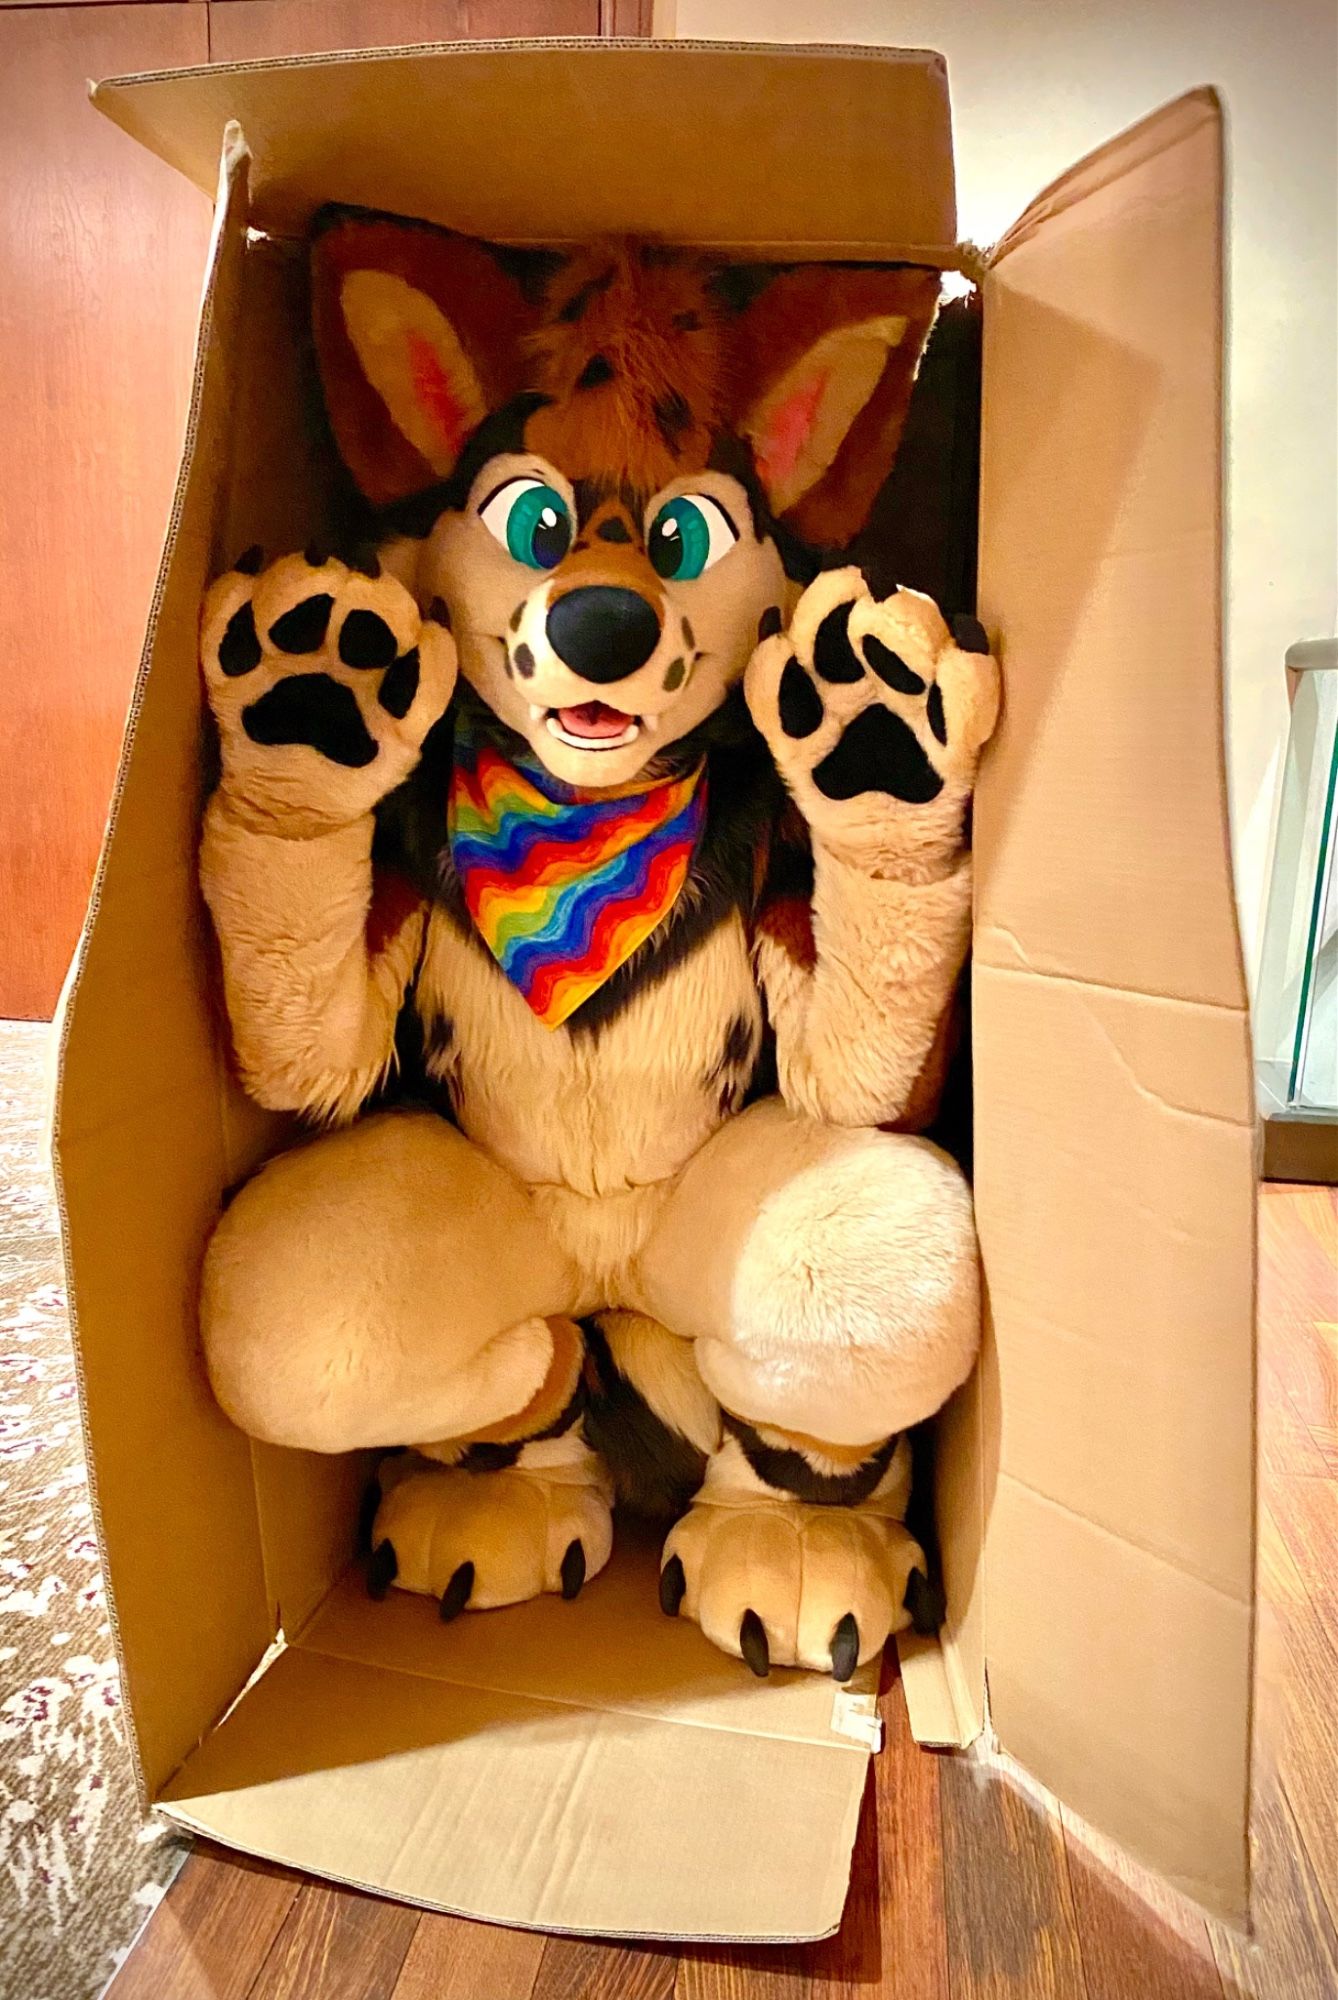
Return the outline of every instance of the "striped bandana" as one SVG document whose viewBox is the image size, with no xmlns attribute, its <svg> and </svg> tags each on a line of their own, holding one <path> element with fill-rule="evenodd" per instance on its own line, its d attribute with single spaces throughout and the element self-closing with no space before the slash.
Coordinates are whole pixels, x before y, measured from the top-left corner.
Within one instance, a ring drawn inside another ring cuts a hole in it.
<svg viewBox="0 0 1338 2000">
<path fill-rule="evenodd" d="M 682 778 L 603 791 L 581 791 L 552 778 L 532 756 L 513 763 L 461 721 L 449 793 L 448 828 L 452 857 L 473 922 L 492 954 L 538 1018 L 551 1029 L 563 1023 L 618 969 L 667 917 L 685 883 L 705 815 L 707 788 L 703 765 Z"/>
</svg>

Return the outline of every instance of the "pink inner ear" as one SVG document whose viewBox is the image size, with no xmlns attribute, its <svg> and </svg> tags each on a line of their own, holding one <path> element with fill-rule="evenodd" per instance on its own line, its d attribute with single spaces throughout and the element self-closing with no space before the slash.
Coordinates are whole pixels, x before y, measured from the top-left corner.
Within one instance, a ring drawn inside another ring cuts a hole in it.
<svg viewBox="0 0 1338 2000">
<path fill-rule="evenodd" d="M 407 338 L 409 365 L 415 397 L 439 434 L 445 457 L 453 458 L 458 454 L 471 427 L 466 409 L 431 343 L 422 335 L 410 333 Z"/>
<path fill-rule="evenodd" d="M 766 487 L 785 482 L 791 475 L 812 432 L 830 371 L 823 369 L 801 384 L 768 412 L 764 431 L 756 440 L 758 473 Z"/>
</svg>

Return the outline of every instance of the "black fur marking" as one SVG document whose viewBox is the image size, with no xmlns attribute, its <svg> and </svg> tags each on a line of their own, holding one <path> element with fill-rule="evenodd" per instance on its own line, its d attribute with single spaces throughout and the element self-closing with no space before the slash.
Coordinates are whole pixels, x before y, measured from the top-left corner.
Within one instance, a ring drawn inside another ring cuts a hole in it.
<svg viewBox="0 0 1338 2000">
<path fill-rule="evenodd" d="M 695 650 L 696 646 L 695 633 L 689 620 L 684 616 L 681 622 L 683 639 L 687 647 L 691 650 Z"/>
<path fill-rule="evenodd" d="M 421 539 L 427 536 L 443 513 L 463 510 L 478 474 L 490 459 L 502 453 L 518 452 L 524 449 L 525 428 L 531 416 L 552 400 L 541 394 L 529 392 L 518 396 L 484 419 L 468 440 L 449 478 L 380 511 L 376 518 L 378 535 L 402 534 Z"/>
<path fill-rule="evenodd" d="M 918 1567 L 910 1570 L 904 1595 L 904 1608 L 910 1613 L 913 1629 L 918 1633 L 928 1635 L 940 1630 L 946 1618 L 946 1599 L 941 1583 L 932 1583 Z"/>
<path fill-rule="evenodd" d="M 605 272 L 589 280 L 576 291 L 561 309 L 557 316 L 560 321 L 567 324 L 574 324 L 582 318 L 593 299 L 603 293 L 613 282 L 616 274 L 615 267 L 610 266 Z"/>
<path fill-rule="evenodd" d="M 459 1468 L 474 1474 L 484 1474 L 508 1469 L 517 1463 L 522 1449 L 522 1441 L 504 1442 L 476 1442 L 468 1446 L 456 1462 Z"/>
<path fill-rule="evenodd" d="M 393 1543 L 387 1539 L 380 1542 L 373 1550 L 367 1566 L 366 1585 L 368 1596 L 376 1601 L 383 1600 L 398 1573 L 398 1562 Z"/>
<path fill-rule="evenodd" d="M 579 1539 L 575 1539 L 569 1545 L 564 1554 L 560 1568 L 561 1595 L 565 1601 L 573 1601 L 577 1596 L 586 1580 L 586 1558 L 583 1545 Z"/>
<path fill-rule="evenodd" d="M 850 1473 L 827 1474 L 816 1471 L 798 1449 L 769 1445 L 747 1421 L 725 1411 L 724 1421 L 727 1428 L 737 1439 L 751 1468 L 764 1483 L 812 1505 L 849 1507 L 859 1505 L 873 1493 L 884 1476 L 896 1450 L 899 1433 L 890 1436 Z"/>
<path fill-rule="evenodd" d="M 947 730 L 941 686 L 936 682 L 930 689 L 926 706 L 926 712 L 930 727 L 937 740 L 946 746 L 947 738 Z"/>
<path fill-rule="evenodd" d="M 773 605 L 766 609 L 759 620 L 757 636 L 759 644 L 779 634 L 782 628 L 782 615 L 778 606 Z"/>
<path fill-rule="evenodd" d="M 232 567 L 236 572 L 253 576 L 258 574 L 263 566 L 263 552 L 261 545 L 252 545 L 239 556 Z"/>
<path fill-rule="evenodd" d="M 418 690 L 420 679 L 420 662 L 417 648 L 413 648 L 395 661 L 385 674 L 378 695 L 378 700 L 382 708 L 396 719 L 401 720 L 406 716 Z"/>
<path fill-rule="evenodd" d="M 218 654 L 219 667 L 225 676 L 236 678 L 252 671 L 261 662 L 262 650 L 256 631 L 252 606 L 249 600 L 232 615 L 221 641 Z"/>
<path fill-rule="evenodd" d="M 454 1044 L 456 1032 L 453 1020 L 447 1015 L 436 1015 L 423 1027 L 423 1053 L 426 1060 L 435 1062 L 448 1053 Z"/>
<path fill-rule="evenodd" d="M 665 691 L 670 692 L 676 691 L 682 684 L 686 676 L 686 662 L 681 656 L 671 662 L 665 673 L 663 684 Z"/>
<path fill-rule="evenodd" d="M 464 1610 L 474 1587 L 475 1577 L 475 1565 L 467 1560 L 456 1569 L 439 1601 L 439 1617 L 442 1623 L 452 1623 Z"/>
<path fill-rule="evenodd" d="M 741 1622 L 739 1637 L 740 1649 L 744 1660 L 754 1675 L 759 1678 L 767 1678 L 770 1670 L 769 1646 L 765 1628 L 758 1614 L 751 1607 L 745 1613 Z"/>
<path fill-rule="evenodd" d="M 605 354 L 597 353 L 588 360 L 576 381 L 577 390 L 588 390 L 601 385 L 613 379 L 615 372 L 613 365 Z"/>
<path fill-rule="evenodd" d="M 252 741 L 265 746 L 308 745 L 336 763 L 349 768 L 364 768 L 377 758 L 377 746 L 366 727 L 353 691 L 323 673 L 294 675 L 279 682 L 243 712 L 243 728 Z"/>
<path fill-rule="evenodd" d="M 684 434 L 692 428 L 694 421 L 692 410 L 680 391 L 671 390 L 654 402 L 652 414 L 660 434 L 671 453 L 677 454 Z"/>
<path fill-rule="evenodd" d="M 640 245 L 639 260 L 644 268 L 660 268 L 669 267 L 680 261 L 681 253 L 674 247 L 666 244 L 654 242 L 647 242 Z"/>
<path fill-rule="evenodd" d="M 526 644 L 522 643 L 516 646 L 511 654 L 511 662 L 516 672 L 524 679 L 530 679 L 535 671 L 535 661 L 531 650 Z"/>
<path fill-rule="evenodd" d="M 863 664 L 850 643 L 847 630 L 853 604 L 848 601 L 834 607 L 821 622 L 814 643 L 814 669 L 821 678 L 831 683 L 851 683 L 862 679 L 864 671 Z"/>
<path fill-rule="evenodd" d="M 525 606 L 523 602 L 516 606 L 508 622 L 508 630 L 514 634 L 519 628 L 523 618 Z"/>
<path fill-rule="evenodd" d="M 325 638 L 333 605 L 333 596 L 321 592 L 300 602 L 276 620 L 269 630 L 270 641 L 284 652 L 297 655 L 310 654 L 320 649 Z"/>
<path fill-rule="evenodd" d="M 824 707 L 819 691 L 792 654 L 783 671 L 778 694 L 778 714 L 784 733 L 793 739 L 805 738 L 816 731 L 824 719 Z"/>
<path fill-rule="evenodd" d="M 319 542 L 312 542 L 304 552 L 304 559 L 311 568 L 322 568 L 330 561 L 331 551 L 326 544 Z"/>
<path fill-rule="evenodd" d="M 857 1621 L 852 1613 L 846 1613 L 839 1621 L 832 1635 L 831 1646 L 832 1676 L 837 1681 L 843 1683 L 849 1680 L 858 1665 L 860 1638 Z"/>
<path fill-rule="evenodd" d="M 596 530 L 597 538 L 607 543 L 616 544 L 629 544 L 632 540 L 631 532 L 627 525 L 619 516 L 609 516 Z"/>
<path fill-rule="evenodd" d="M 846 801 L 868 791 L 881 791 L 910 803 L 927 803 L 939 794 L 943 783 L 910 728 L 898 717 L 878 706 L 860 713 L 847 728 L 837 745 L 812 773 L 814 783 L 827 798 Z"/>
<path fill-rule="evenodd" d="M 353 609 L 345 618 L 340 633 L 338 645 L 339 659 L 353 669 L 374 670 L 387 667 L 396 657 L 398 645 L 393 631 L 379 615 L 367 609 Z"/>
<path fill-rule="evenodd" d="M 583 1424 L 586 1443 L 604 1459 L 613 1480 L 619 1505 L 644 1518 L 670 1521 L 681 1515 L 704 1478 L 705 1455 L 668 1426 L 655 1412 L 615 1364 L 606 1339 L 596 1319 L 581 1321 L 586 1344 L 588 1397 Z"/>
<path fill-rule="evenodd" d="M 662 1612 L 669 1617 L 677 1617 L 686 1591 L 686 1577 L 681 1559 L 676 1555 L 670 1557 L 661 1570 L 659 1581 L 659 1601 Z"/>
<path fill-rule="evenodd" d="M 874 672 L 884 683 L 900 692 L 915 695 L 924 693 L 925 681 L 900 656 L 871 633 L 867 633 L 862 642 L 865 659 Z"/>
<path fill-rule="evenodd" d="M 980 621 L 970 614 L 956 614 L 951 621 L 952 636 L 959 650 L 972 654 L 987 655 L 990 649 L 988 638 Z"/>
<path fill-rule="evenodd" d="M 426 614 L 427 621 L 437 624 L 449 632 L 452 628 L 451 614 L 445 601 L 438 595 L 432 599 Z M 515 615 L 518 623 L 520 614 L 519 610 Z"/>
<path fill-rule="evenodd" d="M 683 333 L 691 333 L 701 330 L 702 322 L 699 314 L 691 310 L 686 310 L 673 314 L 671 323 L 674 329 Z"/>
</svg>

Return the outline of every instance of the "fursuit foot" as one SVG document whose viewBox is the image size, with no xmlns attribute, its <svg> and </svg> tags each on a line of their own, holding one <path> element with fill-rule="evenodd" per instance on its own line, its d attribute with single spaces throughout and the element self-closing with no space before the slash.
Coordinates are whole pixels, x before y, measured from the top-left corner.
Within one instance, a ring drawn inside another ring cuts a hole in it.
<svg viewBox="0 0 1338 2000">
<path fill-rule="evenodd" d="M 487 1471 L 443 1465 L 409 1452 L 381 1467 L 382 1496 L 372 1527 L 368 1588 L 373 1597 L 383 1597 L 391 1585 L 437 1599 L 444 1623 L 466 1610 L 498 1609 L 550 1592 L 571 1600 L 606 1565 L 612 1548 L 611 1483 L 601 1461 L 577 1438 L 567 1436 L 525 1445 L 515 1463 Z"/>
<path fill-rule="evenodd" d="M 764 1678 L 773 1666 L 803 1667 L 844 1681 L 881 1650 L 889 1636 L 914 1622 L 919 1627 L 931 1596 L 925 1556 L 884 1494 L 859 1507 L 802 1502 L 749 1478 L 733 1444 L 712 1461 L 705 1486 L 664 1544 L 659 1597 L 666 1615 L 690 1617 L 717 1647 L 745 1661 L 754 1674 Z M 908 1478 L 888 1479 L 887 1488 L 901 1487 L 901 1505 Z"/>
</svg>

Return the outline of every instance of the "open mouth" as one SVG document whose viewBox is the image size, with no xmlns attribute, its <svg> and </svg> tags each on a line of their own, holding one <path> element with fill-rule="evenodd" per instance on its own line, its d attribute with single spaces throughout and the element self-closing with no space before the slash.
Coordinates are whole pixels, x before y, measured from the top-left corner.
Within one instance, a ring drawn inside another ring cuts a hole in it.
<svg viewBox="0 0 1338 2000">
<path fill-rule="evenodd" d="M 653 732 L 659 718 L 629 714 L 596 699 L 576 706 L 543 709 L 532 705 L 531 716 L 536 721 L 542 718 L 549 733 L 558 741 L 570 747 L 588 751 L 604 751 L 628 746 L 636 741 L 644 728 Z"/>
</svg>

